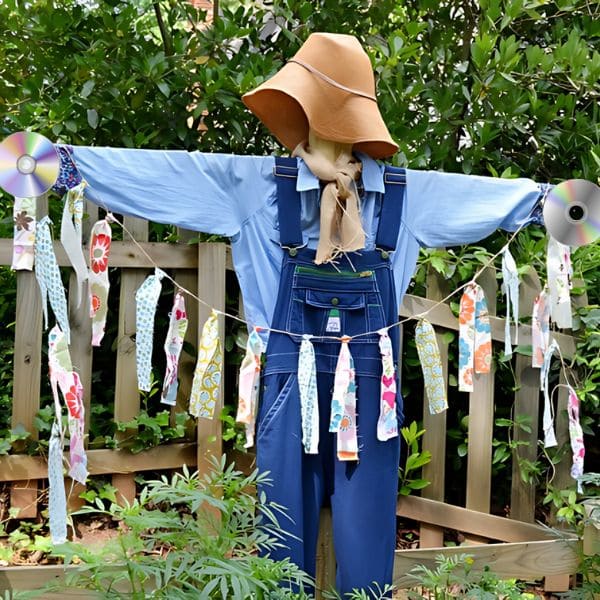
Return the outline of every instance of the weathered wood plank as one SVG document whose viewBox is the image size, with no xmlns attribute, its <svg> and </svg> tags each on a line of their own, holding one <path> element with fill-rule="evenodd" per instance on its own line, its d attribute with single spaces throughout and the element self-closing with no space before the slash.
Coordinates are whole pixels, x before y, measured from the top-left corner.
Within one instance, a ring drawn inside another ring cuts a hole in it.
<svg viewBox="0 0 600 600">
<path fill-rule="evenodd" d="M 225 311 L 225 265 L 226 259 L 225 244 L 219 243 L 200 243 L 198 247 L 198 288 L 197 295 L 205 304 L 199 303 L 198 312 L 199 336 L 202 327 L 211 313 L 211 307 L 221 311 Z M 223 406 L 223 383 L 221 379 L 221 388 L 220 399 L 215 408 L 215 417 L 211 420 L 199 418 L 197 426 L 197 463 L 200 473 L 206 472 L 210 467 L 209 458 L 213 456 L 220 457 L 222 453 L 222 430 L 219 416 Z M 224 316 L 219 315 L 219 327 L 221 342 L 224 348 Z"/>
<path fill-rule="evenodd" d="M 515 425 L 512 432 L 513 440 L 518 443 L 523 442 L 527 444 L 518 446 L 513 453 L 512 461 L 511 502 L 510 514 L 511 518 L 521 521 L 533 522 L 535 513 L 535 484 L 524 482 L 521 476 L 520 460 L 536 461 L 537 449 L 540 392 L 539 385 L 539 369 L 534 369 L 531 365 L 531 357 L 517 354 L 515 361 L 515 376 L 518 388 L 515 394 L 514 413 L 515 420 L 518 416 L 529 416 L 531 431 L 528 432 Z M 534 301 L 541 290 L 540 280 L 534 268 L 530 267 L 522 277 L 520 289 L 519 317 L 530 317 Z"/>
<path fill-rule="evenodd" d="M 412 496 L 403 496 L 398 498 L 397 514 L 417 521 L 480 536 L 485 536 L 491 539 L 506 542 L 515 542 L 536 541 L 557 538 L 551 529 L 536 525 L 468 509 L 433 500 Z"/>
<path fill-rule="evenodd" d="M 196 443 L 179 443 L 165 445 L 134 454 L 126 450 L 97 449 L 88 451 L 88 468 L 91 475 L 101 475 L 117 473 L 126 474 L 150 470 L 176 469 L 185 464 L 189 466 L 196 466 Z M 0 456 L 0 481 L 15 481 L 27 478 L 33 480 L 47 478 L 47 461 L 40 456 L 18 455 Z M 67 452 L 64 458 L 68 458 Z"/>
<path fill-rule="evenodd" d="M 438 414 L 430 414 L 429 403 L 425 390 L 423 404 L 423 427 L 425 431 L 422 444 L 422 450 L 431 452 L 431 461 L 422 468 L 422 477 L 431 482 L 428 486 L 421 491 L 421 497 L 440 501 L 444 501 L 445 483 L 446 440 L 447 435 L 446 426 L 446 411 Z M 433 524 L 427 523 L 420 523 L 420 529 L 419 544 L 421 548 L 438 547 L 443 546 L 443 529 Z M 443 299 L 448 295 L 449 291 L 447 283 L 438 272 L 429 272 L 427 279 L 427 297 L 436 301 Z M 448 342 L 444 340 L 443 334 L 436 331 L 436 338 L 439 348 L 445 386 L 448 390 Z"/>
<path fill-rule="evenodd" d="M 426 318 L 435 326 L 439 326 L 458 331 L 458 321 L 447 304 L 443 304 L 433 307 L 438 303 L 429 299 L 406 294 L 400 309 L 400 316 L 405 317 L 410 317 L 424 312 L 431 309 Z M 565 358 L 572 358 L 575 353 L 575 342 L 572 336 L 559 333 L 552 333 L 559 344 Z M 493 341 L 504 341 L 504 318 L 492 316 L 490 320 Z M 519 329 L 519 339 L 521 344 L 531 344 L 531 326 L 523 324 Z"/>
<path fill-rule="evenodd" d="M 136 310 L 135 293 L 149 273 L 147 270 L 122 269 L 121 276 L 116 373 L 114 416 L 115 421 L 130 421 L 139 414 L 140 406 L 140 397 L 137 384 L 136 347 L 135 343 L 136 325 Z M 133 474 L 114 474 L 112 480 L 113 484 L 127 501 L 131 502 L 135 497 L 136 491 L 134 478 Z M 148 239 L 148 222 L 140 219 L 126 217 L 123 222 L 135 240 L 145 241 Z M 126 438 L 135 434 L 135 428 L 122 432 L 117 432 L 117 440 Z M 110 265 L 114 264 L 111 247 Z"/>
<path fill-rule="evenodd" d="M 493 363 L 489 374 L 473 374 L 473 391 L 469 395 L 468 459 L 467 464 L 466 507 L 481 512 L 489 512 L 491 493 L 491 478 L 492 442 L 494 415 L 494 367 Z M 497 284 L 494 269 L 485 269 L 478 281 L 484 291 L 487 302 L 489 314 L 493 316 L 496 312 L 496 298 Z"/>
<path fill-rule="evenodd" d="M 332 517 L 330 508 L 323 508 L 320 513 L 319 534 L 316 553 L 316 599 L 321 600 L 326 597 L 322 593 L 335 589 L 336 567 L 336 563 L 333 539 Z"/>
<path fill-rule="evenodd" d="M 567 574 L 577 569 L 582 544 L 578 539 L 569 540 L 551 540 L 502 544 L 494 544 L 465 548 L 440 548 L 420 550 L 396 551 L 393 582 L 398 588 L 405 588 L 414 585 L 415 581 L 407 574 L 411 569 L 420 564 L 435 569 L 435 558 L 441 554 L 446 557 L 466 552 L 474 557 L 474 562 L 470 568 L 476 572 L 482 571 L 487 566 L 494 573 L 502 578 L 536 579 L 548 575 L 556 575 Z"/>
</svg>

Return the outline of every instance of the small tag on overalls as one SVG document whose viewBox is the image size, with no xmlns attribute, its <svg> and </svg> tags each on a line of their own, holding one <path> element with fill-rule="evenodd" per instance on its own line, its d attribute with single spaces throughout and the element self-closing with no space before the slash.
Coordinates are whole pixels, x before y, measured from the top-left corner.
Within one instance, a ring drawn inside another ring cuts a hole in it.
<svg viewBox="0 0 600 600">
<path fill-rule="evenodd" d="M 332 309 L 329 313 L 327 322 L 326 327 L 326 332 L 333 332 L 337 333 L 341 332 L 341 323 L 340 314 L 338 309 Z"/>
</svg>

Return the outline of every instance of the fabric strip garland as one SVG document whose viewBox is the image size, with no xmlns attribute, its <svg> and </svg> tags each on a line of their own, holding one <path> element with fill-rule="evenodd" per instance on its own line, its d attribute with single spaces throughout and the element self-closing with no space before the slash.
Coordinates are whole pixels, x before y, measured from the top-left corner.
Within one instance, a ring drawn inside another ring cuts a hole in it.
<svg viewBox="0 0 600 600">
<path fill-rule="evenodd" d="M 428 400 L 430 413 L 435 414 L 441 413 L 448 408 L 447 396 L 439 348 L 433 326 L 427 321 L 423 319 L 419 321 L 415 329 L 415 342 L 424 377 L 424 383 Z"/>
<path fill-rule="evenodd" d="M 398 435 L 398 421 L 396 411 L 396 401 L 397 387 L 392 344 L 386 328 L 378 330 L 379 338 L 379 345 L 382 362 L 382 370 L 380 392 L 380 411 L 377 426 L 377 439 L 381 441 L 386 441 Z"/>
<path fill-rule="evenodd" d="M 84 197 L 84 190 L 87 185 L 83 182 L 77 186 L 69 190 L 64 198 L 64 202 L 63 213 L 61 223 L 61 242 L 69 260 L 75 272 L 77 281 L 76 296 L 76 307 L 79 307 L 83 296 L 83 289 L 84 283 L 88 278 L 88 270 L 82 248 L 82 228 Z"/>
<path fill-rule="evenodd" d="M 550 311 L 550 304 L 546 287 L 543 289 L 534 301 L 532 316 L 532 367 L 541 368 L 544 361 L 544 355 L 550 343 L 550 331 L 549 327 Z"/>
<path fill-rule="evenodd" d="M 189 411 L 192 416 L 213 419 L 216 404 L 219 398 L 223 360 L 223 352 L 219 332 L 218 315 L 214 309 L 204 325 L 199 346 L 198 358 L 193 379 Z"/>
<path fill-rule="evenodd" d="M 263 350 L 263 343 L 257 330 L 253 329 L 248 336 L 245 355 L 240 368 L 239 377 L 239 391 L 238 408 L 236 418 L 237 422 L 245 425 L 246 438 L 245 447 L 250 449 L 254 444 L 255 426 L 257 409 L 261 366 L 261 357 Z"/>
<path fill-rule="evenodd" d="M 571 279 L 572 275 L 572 267 L 570 257 L 570 247 L 561 243 L 550 236 L 548 243 L 547 254 L 547 272 L 550 301 L 550 305 L 551 317 L 554 323 L 560 328 L 572 328 L 572 316 L 570 292 L 572 285 Z"/>
<path fill-rule="evenodd" d="M 11 268 L 14 270 L 32 270 L 34 265 L 36 220 L 36 198 L 15 198 L 13 209 L 14 230 L 13 241 L 13 251 Z"/>
<path fill-rule="evenodd" d="M 553 409 L 548 388 L 548 379 L 552 356 L 553 356 L 555 351 L 560 350 L 556 340 L 552 340 L 550 346 L 546 349 L 540 373 L 540 383 L 544 398 L 543 424 L 544 438 L 544 446 L 547 448 L 556 446 L 557 442 L 554 429 L 554 422 Z"/>
<path fill-rule="evenodd" d="M 505 334 L 505 346 L 504 353 L 508 356 L 512 355 L 511 332 L 510 328 L 511 312 L 512 307 L 512 317 L 515 324 L 515 344 L 518 344 L 518 329 L 519 307 L 519 277 L 516 263 L 508 247 L 503 250 L 502 258 L 503 292 L 506 296 L 506 309 Z"/>
<path fill-rule="evenodd" d="M 54 250 L 49 226 L 51 222 L 47 215 L 38 222 L 36 229 L 35 251 L 36 277 L 41 291 L 45 328 L 48 328 L 48 313 L 47 302 L 48 298 L 57 321 L 69 344 L 70 342 L 70 330 L 68 317 L 66 296 Z"/>
<path fill-rule="evenodd" d="M 154 323 L 157 304 L 162 288 L 162 280 L 165 274 L 162 270 L 155 268 L 154 274 L 149 276 L 138 289 L 135 296 L 136 300 L 136 351 L 138 388 L 142 391 L 151 391 L 151 364 L 153 345 Z"/>
<path fill-rule="evenodd" d="M 67 538 L 67 513 L 66 496 L 64 484 L 62 443 L 58 424 L 55 422 L 52 426 L 51 436 L 49 441 L 48 458 L 49 495 L 48 500 L 50 536 L 53 544 L 61 544 L 65 542 Z"/>
<path fill-rule="evenodd" d="M 340 461 L 358 461 L 358 448 L 356 414 L 356 378 L 353 358 L 349 348 L 350 337 L 343 337 L 334 378 L 334 387 L 331 405 L 331 415 L 329 431 L 337 434 L 337 456 Z"/>
<path fill-rule="evenodd" d="M 491 369 L 491 331 L 487 306 L 483 290 L 477 283 L 471 283 L 465 290 L 460 300 L 459 320 L 459 391 L 473 392 L 473 373 L 489 373 Z"/>
<path fill-rule="evenodd" d="M 579 415 L 579 399 L 574 389 L 568 385 L 569 394 L 568 399 L 569 433 L 572 452 L 572 465 L 570 473 L 572 478 L 576 480 L 578 493 L 583 493 L 581 478 L 584 472 L 584 462 L 585 450 L 583 432 L 580 422 Z"/>
<path fill-rule="evenodd" d="M 108 294 L 110 286 L 108 274 L 108 263 L 112 238 L 111 228 L 107 220 L 100 220 L 94 224 L 90 237 L 90 260 L 89 283 L 90 305 L 90 316 L 92 320 L 92 346 L 99 347 L 104 335 L 108 309 Z"/>
<path fill-rule="evenodd" d="M 164 349 L 166 357 L 166 371 L 163 383 L 161 398 L 161 403 L 173 406 L 176 404 L 176 399 L 178 387 L 178 365 L 188 325 L 184 295 L 178 290 L 175 295 L 173 304 L 170 315 L 169 327 L 164 345 Z"/>
<path fill-rule="evenodd" d="M 319 410 L 316 371 L 316 361 L 314 347 L 311 341 L 311 335 L 306 334 L 302 336 L 302 340 L 299 352 L 298 371 L 298 379 L 301 407 L 302 431 L 302 439 L 305 453 L 310 454 L 318 454 L 319 436 Z"/>
</svg>

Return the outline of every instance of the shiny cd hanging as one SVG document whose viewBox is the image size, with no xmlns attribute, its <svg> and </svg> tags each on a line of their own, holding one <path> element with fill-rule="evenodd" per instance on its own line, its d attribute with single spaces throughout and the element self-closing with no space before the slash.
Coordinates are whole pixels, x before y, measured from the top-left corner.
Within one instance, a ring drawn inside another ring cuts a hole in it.
<svg viewBox="0 0 600 600">
<path fill-rule="evenodd" d="M 58 178 L 60 165 L 59 155 L 51 142 L 42 135 L 31 132 L 17 132 L 7 137 L 0 145 L 0 187 L 13 196 L 24 198 L 40 196 L 51 188 Z"/>
<path fill-rule="evenodd" d="M 555 186 L 547 195 L 543 209 L 543 214 L 546 227 L 553 238 L 562 243 L 571 246 L 580 246 L 592 243 L 600 237 L 600 187 L 589 181 L 580 179 L 574 179 L 565 181 Z"/>
</svg>

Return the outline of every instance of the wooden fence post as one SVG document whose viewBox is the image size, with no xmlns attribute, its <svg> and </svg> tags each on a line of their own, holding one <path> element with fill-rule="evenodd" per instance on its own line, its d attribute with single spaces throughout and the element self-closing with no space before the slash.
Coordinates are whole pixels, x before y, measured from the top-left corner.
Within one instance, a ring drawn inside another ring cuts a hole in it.
<svg viewBox="0 0 600 600">
<path fill-rule="evenodd" d="M 137 384 L 136 347 L 135 343 L 136 325 L 136 310 L 135 293 L 148 274 L 144 269 L 128 269 L 122 268 L 121 277 L 117 347 L 116 379 L 114 409 L 114 421 L 128 421 L 138 416 L 140 408 L 140 397 Z M 115 473 L 112 477 L 112 484 L 126 501 L 131 502 L 135 499 L 136 487 L 133 473 Z M 148 241 L 148 222 L 137 218 L 125 217 L 123 223 L 137 241 Z M 135 428 L 122 432 L 117 432 L 116 439 L 120 441 L 135 434 Z M 123 232 L 126 241 L 127 233 Z"/>
<path fill-rule="evenodd" d="M 422 477 L 431 482 L 421 493 L 422 497 L 440 501 L 444 501 L 445 480 L 446 440 L 447 435 L 446 426 L 447 417 L 445 411 L 438 414 L 430 414 L 427 395 L 424 390 L 423 407 L 423 427 L 425 431 L 422 444 L 422 450 L 431 452 L 432 457 L 430 463 L 423 466 Z M 443 528 L 425 523 L 420 523 L 420 548 L 443 547 Z M 429 272 L 427 278 L 427 298 L 438 301 L 446 297 L 449 291 L 447 283 L 438 272 Z M 444 340 L 443 334 L 435 333 L 439 348 L 445 386 L 448 387 L 448 342 Z"/>
<path fill-rule="evenodd" d="M 518 446 L 513 453 L 512 462 L 511 498 L 510 517 L 519 521 L 534 522 L 535 504 L 535 483 L 527 483 L 522 480 L 519 459 L 525 459 L 534 463 L 537 456 L 537 448 L 539 421 L 538 417 L 540 396 L 540 370 L 531 366 L 531 357 L 517 354 L 515 361 L 515 376 L 518 388 L 515 394 L 514 413 L 515 423 L 518 416 L 531 416 L 530 433 L 514 424 L 512 434 L 514 442 L 526 442 L 527 445 Z M 541 289 L 539 278 L 534 268 L 530 267 L 523 276 L 520 287 L 519 317 L 531 316 L 533 304 Z"/>
</svg>

